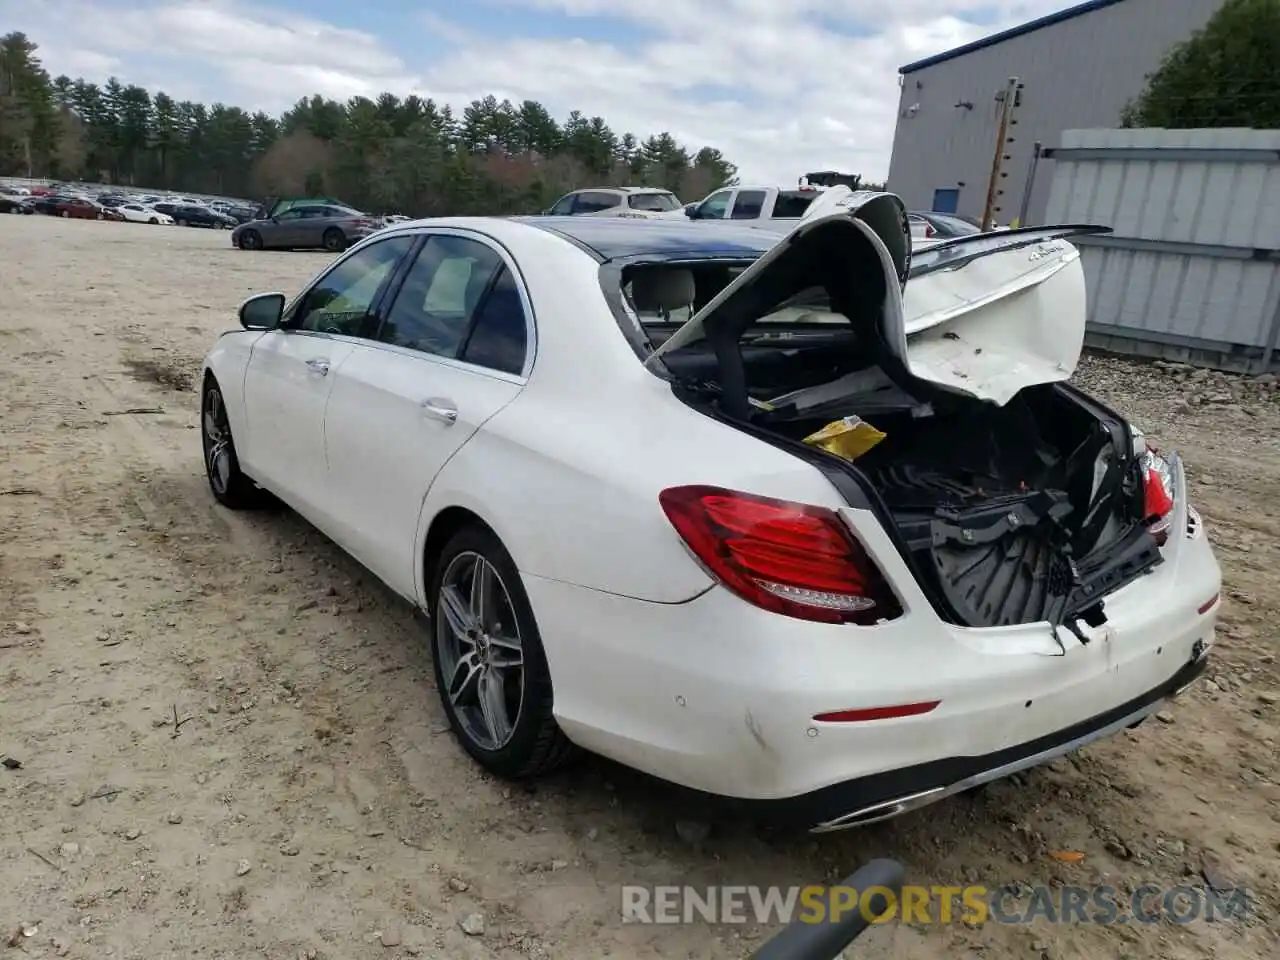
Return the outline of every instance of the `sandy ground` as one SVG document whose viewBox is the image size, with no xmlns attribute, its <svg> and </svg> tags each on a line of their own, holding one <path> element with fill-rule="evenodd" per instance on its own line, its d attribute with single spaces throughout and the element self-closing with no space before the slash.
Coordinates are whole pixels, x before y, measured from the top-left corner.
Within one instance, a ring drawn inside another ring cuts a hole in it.
<svg viewBox="0 0 1280 960">
<path fill-rule="evenodd" d="M 909 958 L 1258 958 L 1276 956 L 1280 809 L 1275 621 L 1280 601 L 1280 395 L 1218 379 L 1093 358 L 1080 378 L 1188 457 L 1196 497 L 1220 552 L 1228 584 L 1213 683 L 1199 685 L 1158 721 L 1064 761 L 884 825 L 821 840 L 778 836 L 736 823 L 716 823 L 705 838 L 667 790 L 598 761 L 530 790 L 492 781 L 467 761 L 443 726 L 420 628 L 411 611 L 290 512 L 235 516 L 214 507 L 201 471 L 194 380 L 200 357 L 249 292 L 296 289 L 328 261 L 322 254 L 233 252 L 224 232 L 2 216 L 0 221 L 0 751 L 23 765 L 0 771 L 0 951 L 36 957 L 191 958 L 724 958 L 747 956 L 762 932 L 748 927 L 622 925 L 620 884 L 804 883 L 836 879 L 870 856 L 897 856 L 917 883 L 1008 885 L 1024 899 L 1030 884 L 1192 885 L 1247 885 L 1260 912 L 1250 921 L 1113 926 L 899 925 L 877 928 L 851 956 Z M 1084 854 L 1076 863 L 1053 857 L 1063 849 Z"/>
</svg>

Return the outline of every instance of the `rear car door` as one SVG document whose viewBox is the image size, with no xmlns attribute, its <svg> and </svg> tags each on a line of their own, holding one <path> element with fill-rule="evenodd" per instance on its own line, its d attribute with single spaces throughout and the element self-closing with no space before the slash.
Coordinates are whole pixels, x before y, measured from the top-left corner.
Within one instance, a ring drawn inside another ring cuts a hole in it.
<svg viewBox="0 0 1280 960">
<path fill-rule="evenodd" d="M 337 372 L 325 424 L 333 496 L 341 505 L 337 538 L 363 563 L 405 597 L 417 597 L 415 550 L 418 522 L 426 492 L 443 465 L 494 415 L 517 396 L 524 383 L 532 354 L 532 311 L 515 263 L 499 246 L 482 235 L 461 231 L 434 231 L 419 250 L 387 306 L 375 342 L 358 345 Z"/>
<path fill-rule="evenodd" d="M 265 333 L 254 345 L 244 380 L 248 431 L 244 461 L 257 479 L 326 531 L 332 526 L 324 432 L 325 409 L 337 371 L 358 343 L 376 330 L 375 313 L 401 259 L 410 251 L 416 238 L 400 235 L 370 245 L 343 257 L 292 304 L 280 329 Z"/>
<path fill-rule="evenodd" d="M 744 190 L 738 191 L 734 198 L 730 215 L 730 219 L 741 220 L 756 220 L 762 217 L 767 194 L 764 190 Z"/>
</svg>

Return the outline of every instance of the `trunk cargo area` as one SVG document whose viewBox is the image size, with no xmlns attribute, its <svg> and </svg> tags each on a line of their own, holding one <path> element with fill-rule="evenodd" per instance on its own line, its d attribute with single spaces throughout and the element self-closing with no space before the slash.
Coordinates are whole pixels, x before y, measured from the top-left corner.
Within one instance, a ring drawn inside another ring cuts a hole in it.
<svg viewBox="0 0 1280 960">
<path fill-rule="evenodd" d="M 878 495 L 886 524 L 892 526 L 918 574 L 948 620 L 970 626 L 999 626 L 1041 621 L 1059 624 L 1076 617 L 1101 624 L 1099 598 L 1159 562 L 1160 552 L 1142 522 L 1142 481 L 1125 423 L 1065 386 L 1046 384 L 1025 389 L 1003 406 L 952 396 L 933 396 L 926 403 L 892 383 L 862 396 L 851 396 L 805 412 L 783 407 L 755 419 L 755 426 L 790 441 L 801 441 L 833 420 L 854 414 L 886 436 L 852 463 L 828 453 L 826 468 L 852 471 Z"/>
</svg>

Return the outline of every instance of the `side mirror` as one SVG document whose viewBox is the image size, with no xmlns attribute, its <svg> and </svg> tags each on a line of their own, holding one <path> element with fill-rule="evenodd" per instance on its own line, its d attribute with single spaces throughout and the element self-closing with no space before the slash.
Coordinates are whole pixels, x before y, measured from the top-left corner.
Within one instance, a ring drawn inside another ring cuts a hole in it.
<svg viewBox="0 0 1280 960">
<path fill-rule="evenodd" d="M 274 330 L 281 324 L 287 297 L 281 293 L 265 293 L 251 297 L 242 303 L 239 309 L 239 318 L 243 327 L 250 330 Z"/>
<path fill-rule="evenodd" d="M 684 206 L 684 212 L 687 217 L 691 219 L 698 219 L 698 203 L 691 203 Z"/>
</svg>

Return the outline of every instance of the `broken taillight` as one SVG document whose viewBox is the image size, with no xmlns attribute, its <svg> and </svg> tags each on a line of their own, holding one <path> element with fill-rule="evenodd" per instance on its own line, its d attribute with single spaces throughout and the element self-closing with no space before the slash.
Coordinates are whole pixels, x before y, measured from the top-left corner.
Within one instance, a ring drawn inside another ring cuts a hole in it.
<svg viewBox="0 0 1280 960">
<path fill-rule="evenodd" d="M 825 508 L 705 486 L 685 486 L 665 489 L 658 497 L 663 510 L 691 551 L 718 581 L 748 602 L 767 610 L 810 621 L 870 625 L 902 615 L 902 608 L 879 569 L 853 537 L 837 514 Z"/>
<path fill-rule="evenodd" d="M 1144 522 L 1159 545 L 1163 546 L 1167 541 L 1175 504 L 1172 471 L 1168 462 L 1155 449 L 1148 447 L 1140 459 L 1144 483 Z"/>
</svg>

